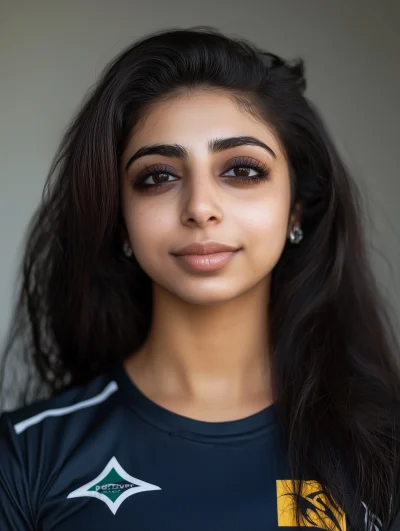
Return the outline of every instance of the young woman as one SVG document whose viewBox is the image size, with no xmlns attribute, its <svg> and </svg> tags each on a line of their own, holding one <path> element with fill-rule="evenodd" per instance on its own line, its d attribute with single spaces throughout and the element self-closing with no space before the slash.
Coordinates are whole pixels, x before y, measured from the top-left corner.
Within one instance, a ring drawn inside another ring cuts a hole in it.
<svg viewBox="0 0 400 531">
<path fill-rule="evenodd" d="M 0 526 L 2 530 L 137 529 L 141 531 L 272 530 L 313 527 L 319 529 L 384 531 L 394 526 L 400 503 L 399 474 L 400 436 L 398 346 L 366 256 L 358 193 L 315 109 L 306 98 L 303 61 L 289 63 L 242 40 L 231 39 L 208 27 L 160 32 L 144 38 L 122 53 L 106 70 L 67 131 L 53 164 L 40 208 L 32 222 L 23 263 L 23 286 L 7 350 L 9 364 L 22 340 L 32 370 L 21 408 L 3 414 L 0 420 Z"/>
</svg>

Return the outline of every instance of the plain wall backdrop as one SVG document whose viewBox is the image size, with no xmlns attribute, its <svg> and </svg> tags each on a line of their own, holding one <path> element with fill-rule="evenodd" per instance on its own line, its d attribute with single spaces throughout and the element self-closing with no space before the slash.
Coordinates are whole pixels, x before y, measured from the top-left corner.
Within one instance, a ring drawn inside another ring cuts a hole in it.
<svg viewBox="0 0 400 531">
<path fill-rule="evenodd" d="M 105 64 L 133 41 L 153 31 L 202 25 L 212 26 L 234 37 L 244 37 L 272 52 L 288 58 L 302 57 L 306 60 L 307 95 L 318 107 L 341 153 L 366 197 L 372 223 L 366 226 L 373 263 L 380 283 L 393 309 L 393 318 L 400 322 L 400 214 L 399 128 L 400 108 L 399 39 L 400 5 L 399 1 L 311 0 L 184 1 L 172 0 L 54 0 L 42 1 L 0 0 L 0 341 L 1 346 L 10 322 L 17 266 L 26 227 L 40 199 L 49 167 L 62 135 L 87 91 L 98 79 Z"/>
</svg>

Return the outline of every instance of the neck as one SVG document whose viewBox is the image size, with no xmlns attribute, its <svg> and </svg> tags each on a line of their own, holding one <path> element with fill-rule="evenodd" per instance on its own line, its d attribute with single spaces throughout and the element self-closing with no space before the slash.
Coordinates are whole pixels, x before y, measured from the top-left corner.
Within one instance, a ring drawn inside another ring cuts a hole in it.
<svg viewBox="0 0 400 531">
<path fill-rule="evenodd" d="M 126 362 L 126 368 L 136 382 L 150 394 L 179 397 L 191 401 L 208 401 L 216 404 L 219 400 L 237 404 L 263 402 L 271 402 L 269 374 L 268 345 L 268 300 L 269 288 L 264 282 L 245 294 L 228 302 L 209 306 L 190 304 L 176 297 L 158 285 L 154 285 L 153 294 L 153 312 L 152 327 L 145 345 Z"/>
</svg>

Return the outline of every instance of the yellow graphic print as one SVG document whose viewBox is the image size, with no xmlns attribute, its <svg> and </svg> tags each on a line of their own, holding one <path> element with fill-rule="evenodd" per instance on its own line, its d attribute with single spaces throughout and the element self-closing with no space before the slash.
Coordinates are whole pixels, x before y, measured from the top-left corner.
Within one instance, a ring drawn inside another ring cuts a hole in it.
<svg viewBox="0 0 400 531">
<path fill-rule="evenodd" d="M 329 529 L 336 531 L 346 531 L 346 517 L 344 513 L 334 502 L 327 492 L 323 490 L 318 482 L 314 481 L 304 481 L 300 497 L 295 490 L 298 488 L 298 481 L 282 480 L 277 480 L 277 501 L 278 523 L 278 527 L 297 527 L 296 516 L 296 502 L 299 501 L 300 511 L 300 527 L 310 527 L 322 529 Z"/>
</svg>

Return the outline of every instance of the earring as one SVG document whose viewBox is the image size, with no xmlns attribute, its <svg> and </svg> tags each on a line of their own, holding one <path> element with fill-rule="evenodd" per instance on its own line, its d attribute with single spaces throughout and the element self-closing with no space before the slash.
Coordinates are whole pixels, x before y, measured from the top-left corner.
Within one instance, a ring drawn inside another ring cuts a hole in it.
<svg viewBox="0 0 400 531">
<path fill-rule="evenodd" d="M 125 241 L 122 247 L 124 255 L 129 258 L 132 257 L 133 253 L 133 251 L 128 242 L 126 241 Z"/>
<path fill-rule="evenodd" d="M 293 227 L 291 231 L 290 232 L 289 237 L 290 241 L 292 244 L 296 244 L 300 243 L 303 238 L 303 232 L 301 228 L 299 227 Z"/>
</svg>

